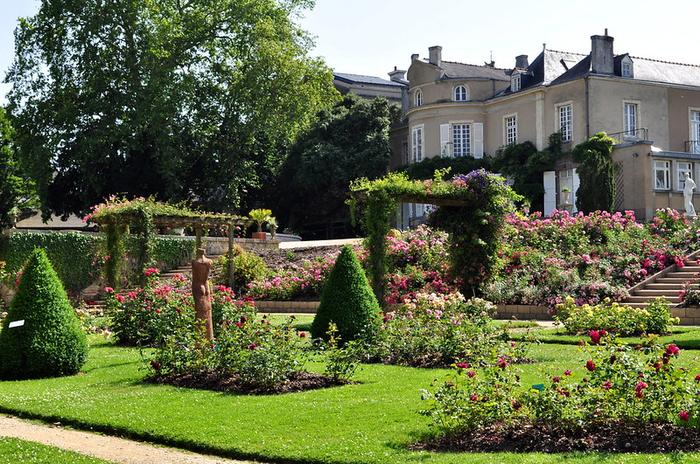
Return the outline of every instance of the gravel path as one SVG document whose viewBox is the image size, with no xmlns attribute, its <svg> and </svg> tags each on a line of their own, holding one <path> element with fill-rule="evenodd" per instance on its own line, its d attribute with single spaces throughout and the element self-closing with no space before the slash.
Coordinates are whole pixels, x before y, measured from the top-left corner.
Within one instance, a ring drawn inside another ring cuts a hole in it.
<svg viewBox="0 0 700 464">
<path fill-rule="evenodd" d="M 8 416 L 0 416 L 0 436 L 16 438 L 39 443 L 122 464 L 153 464 L 157 463 L 170 464 L 253 464 L 252 461 L 238 461 L 210 456 L 196 454 L 185 451 L 162 447 L 126 439 L 35 423 Z"/>
</svg>

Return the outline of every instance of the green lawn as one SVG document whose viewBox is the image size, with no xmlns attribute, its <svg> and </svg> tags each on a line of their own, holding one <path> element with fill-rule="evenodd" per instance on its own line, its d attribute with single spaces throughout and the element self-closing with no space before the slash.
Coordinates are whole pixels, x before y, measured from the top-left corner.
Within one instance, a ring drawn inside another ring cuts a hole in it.
<svg viewBox="0 0 700 464">
<path fill-rule="evenodd" d="M 0 438 L 0 464 L 16 464 L 20 463 L 25 464 L 107 464 L 109 462 L 52 447 L 40 444 L 12 438 Z"/>
<path fill-rule="evenodd" d="M 552 463 L 564 461 L 574 463 L 688 463 L 700 461 L 700 454 L 644 455 L 620 454 L 450 454 L 408 452 L 404 446 L 429 430 L 427 420 L 416 413 L 421 409 L 420 389 L 428 387 L 434 379 L 442 377 L 446 371 L 375 365 L 364 365 L 358 376 L 360 384 L 306 392 L 273 396 L 246 396 L 175 388 L 140 383 L 144 375 L 138 350 L 115 347 L 93 335 L 90 359 L 82 374 L 73 377 L 27 381 L 0 382 L 0 410 L 25 416 L 134 437 L 195 450 L 203 450 L 224 456 L 257 459 L 268 462 L 329 463 L 524 463 Z M 522 366 L 524 385 L 539 383 L 544 376 L 574 368 L 576 374 L 583 375 L 584 355 L 575 346 L 544 344 L 534 347 L 530 355 L 538 360 L 537 364 Z M 699 352 L 685 351 L 681 353 L 681 362 L 694 370 L 700 369 Z"/>
<path fill-rule="evenodd" d="M 675 327 L 670 334 L 662 336 L 658 339 L 664 343 L 676 343 L 681 349 L 700 350 L 700 328 L 696 327 Z M 563 328 L 543 328 L 530 331 L 541 343 L 576 345 L 583 339 L 589 340 L 588 335 L 570 335 L 565 332 Z M 631 337 L 620 337 L 621 341 L 628 344 L 637 344 L 643 341 L 641 337 L 633 336 Z M 516 340 L 523 338 L 524 332 L 513 333 L 512 338 Z"/>
</svg>

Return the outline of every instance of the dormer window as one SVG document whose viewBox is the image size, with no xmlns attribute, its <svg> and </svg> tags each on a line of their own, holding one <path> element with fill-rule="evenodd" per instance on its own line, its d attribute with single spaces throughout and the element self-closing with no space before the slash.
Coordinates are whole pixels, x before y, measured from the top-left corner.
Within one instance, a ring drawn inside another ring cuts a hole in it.
<svg viewBox="0 0 700 464">
<path fill-rule="evenodd" d="M 633 77 L 633 63 L 631 59 L 627 56 L 622 59 L 621 64 L 621 73 L 622 77 L 634 78 Z"/>
<path fill-rule="evenodd" d="M 468 92 L 466 86 L 462 85 L 459 85 L 454 88 L 453 96 L 453 100 L 457 102 L 464 102 L 468 101 L 469 97 L 468 96 Z"/>
<path fill-rule="evenodd" d="M 511 92 L 516 92 L 520 90 L 521 88 L 521 73 L 517 72 L 514 72 L 511 77 Z"/>
<path fill-rule="evenodd" d="M 418 107 L 422 106 L 423 102 L 423 100 L 422 91 L 419 89 L 415 91 L 414 98 L 414 107 Z"/>
</svg>

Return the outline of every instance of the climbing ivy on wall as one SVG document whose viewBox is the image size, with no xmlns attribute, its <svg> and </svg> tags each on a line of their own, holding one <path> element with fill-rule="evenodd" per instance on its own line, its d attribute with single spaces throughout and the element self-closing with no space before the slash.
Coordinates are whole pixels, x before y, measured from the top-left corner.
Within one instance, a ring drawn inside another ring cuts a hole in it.
<svg viewBox="0 0 700 464">
<path fill-rule="evenodd" d="M 604 133 L 600 132 L 575 147 L 572 152 L 574 160 L 579 164 L 577 170 L 580 180 L 580 184 L 576 194 L 576 205 L 578 210 L 587 213 L 598 210 L 612 211 L 614 207 L 615 191 L 615 174 L 616 168 L 612 158 L 612 153 L 615 141 Z"/>
</svg>

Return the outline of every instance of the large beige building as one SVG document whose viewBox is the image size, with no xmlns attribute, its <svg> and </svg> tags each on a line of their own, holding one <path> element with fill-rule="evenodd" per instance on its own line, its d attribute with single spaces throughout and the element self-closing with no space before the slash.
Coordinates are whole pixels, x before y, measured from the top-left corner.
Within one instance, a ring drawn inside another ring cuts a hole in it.
<svg viewBox="0 0 700 464">
<path fill-rule="evenodd" d="M 394 129 L 392 139 L 393 154 L 392 165 L 397 166 L 435 156 L 472 156 L 477 158 L 493 154 L 500 148 L 509 144 L 530 141 L 540 149 L 545 148 L 550 134 L 560 131 L 563 137 L 565 151 L 598 132 L 605 131 L 619 141 L 613 156 L 620 166 L 617 205 L 618 209 L 633 209 L 640 218 L 650 218 L 656 208 L 669 206 L 682 209 L 682 191 L 685 172 L 700 178 L 700 66 L 669 62 L 613 53 L 613 37 L 606 34 L 591 36 L 591 53 L 585 54 L 552 50 L 545 47 L 531 63 L 526 55 L 517 56 L 513 68 L 496 68 L 493 64 L 473 65 L 443 60 L 441 46 L 430 47 L 428 60 L 413 54 L 407 75 L 408 85 L 404 124 Z M 575 165 L 568 158 L 562 158 L 555 171 L 544 173 L 545 199 L 545 214 L 556 208 L 572 208 L 578 183 Z M 422 208 L 414 205 L 403 216 L 421 216 Z"/>
</svg>

